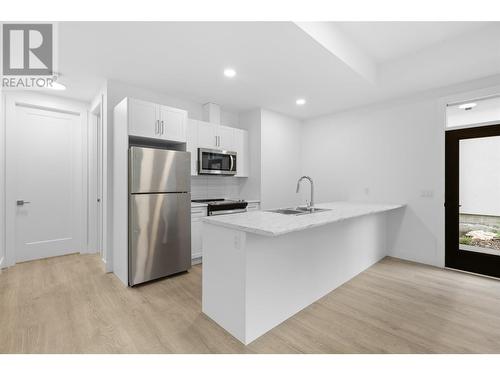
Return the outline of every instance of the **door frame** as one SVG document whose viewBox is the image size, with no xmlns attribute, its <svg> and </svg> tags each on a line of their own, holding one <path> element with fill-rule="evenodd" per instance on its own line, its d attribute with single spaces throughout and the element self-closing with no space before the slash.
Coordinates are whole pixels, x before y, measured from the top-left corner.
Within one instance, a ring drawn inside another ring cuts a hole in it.
<svg viewBox="0 0 500 375">
<path fill-rule="evenodd" d="M 4 194 L 1 194 L 4 198 L 5 215 L 4 220 L 4 227 L 5 235 L 4 250 L 5 258 L 0 267 L 9 267 L 15 265 L 16 261 L 15 228 L 15 207 L 12 205 L 7 205 L 7 202 L 14 202 L 15 198 L 13 188 L 10 183 L 8 164 L 8 160 L 9 154 L 8 149 L 13 146 L 9 143 L 9 125 L 15 123 L 15 113 L 16 105 L 30 106 L 36 108 L 76 114 L 80 117 L 81 125 L 82 174 L 81 178 L 82 184 L 82 215 L 81 226 L 82 232 L 80 248 L 82 253 L 88 252 L 87 235 L 88 186 L 88 146 L 87 142 L 88 134 L 88 112 L 86 103 L 28 91 L 19 93 L 15 92 L 4 93 L 4 110 L 5 116 L 3 129 L 4 159 L 4 170 L 2 174 L 4 179 Z"/>
<path fill-rule="evenodd" d="M 105 152 L 105 130 L 104 95 L 100 94 L 97 101 L 91 105 L 89 113 L 89 135 L 88 144 L 89 150 L 94 150 L 96 153 L 95 157 L 97 170 L 94 172 L 100 172 L 101 176 L 100 180 L 94 181 L 94 178 L 90 176 L 91 169 L 89 164 L 89 191 L 91 184 L 96 183 L 97 185 L 96 198 L 100 199 L 100 205 L 96 202 L 89 201 L 89 213 L 88 218 L 89 224 L 89 233 L 90 231 L 90 223 L 92 219 L 99 220 L 100 226 L 100 233 L 101 237 L 99 242 L 99 227 L 96 236 L 97 245 L 100 245 L 100 249 L 97 249 L 101 256 L 102 261 L 107 265 L 107 249 L 105 245 L 105 227 L 104 223 L 105 219 L 106 201 L 104 192 L 105 178 L 104 174 L 105 170 L 104 166 L 105 160 L 104 154 Z M 95 217 L 93 219 L 90 214 L 91 205 L 95 203 Z M 92 157 L 89 152 L 89 163 Z M 99 151 L 101 158 L 99 161 Z M 99 198 L 99 190 L 101 194 Z"/>
<path fill-rule="evenodd" d="M 445 267 L 495 277 L 500 277 L 500 256 L 469 251 L 459 251 L 459 230 L 458 226 L 459 220 L 459 143 L 460 139 L 470 139 L 494 136 L 500 136 L 500 124 L 496 123 L 497 124 L 456 129 L 447 131 L 445 135 Z"/>
</svg>

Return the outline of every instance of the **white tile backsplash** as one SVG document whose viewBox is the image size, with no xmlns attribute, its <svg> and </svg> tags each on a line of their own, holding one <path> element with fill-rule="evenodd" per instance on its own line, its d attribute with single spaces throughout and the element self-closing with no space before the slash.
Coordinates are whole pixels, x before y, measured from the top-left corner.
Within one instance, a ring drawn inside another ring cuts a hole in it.
<svg viewBox="0 0 500 375">
<path fill-rule="evenodd" d="M 243 180 L 239 178 L 233 177 L 211 176 L 191 176 L 191 193 L 192 199 L 230 198 L 239 199 Z"/>
</svg>

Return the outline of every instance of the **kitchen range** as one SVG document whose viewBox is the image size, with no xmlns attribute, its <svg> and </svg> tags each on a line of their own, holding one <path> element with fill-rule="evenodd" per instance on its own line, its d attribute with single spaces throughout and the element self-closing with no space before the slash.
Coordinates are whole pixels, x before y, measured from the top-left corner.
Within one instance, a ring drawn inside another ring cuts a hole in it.
<svg viewBox="0 0 500 375">
<path fill-rule="evenodd" d="M 207 204 L 207 215 L 210 216 L 233 214 L 245 212 L 247 211 L 248 202 L 241 200 L 231 200 L 225 199 L 219 198 L 221 199 L 196 199 L 191 201 L 195 203 L 200 203 Z"/>
</svg>

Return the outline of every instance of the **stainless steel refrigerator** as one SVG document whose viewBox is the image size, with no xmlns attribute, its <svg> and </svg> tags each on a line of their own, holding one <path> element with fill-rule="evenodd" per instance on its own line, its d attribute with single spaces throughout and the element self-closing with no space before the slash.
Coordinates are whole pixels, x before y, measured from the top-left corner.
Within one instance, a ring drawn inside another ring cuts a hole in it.
<svg viewBox="0 0 500 375">
<path fill-rule="evenodd" d="M 190 153 L 160 149 L 132 146 L 129 150 L 129 280 L 130 286 L 188 270 L 191 265 L 191 222 L 190 167 Z"/>
</svg>

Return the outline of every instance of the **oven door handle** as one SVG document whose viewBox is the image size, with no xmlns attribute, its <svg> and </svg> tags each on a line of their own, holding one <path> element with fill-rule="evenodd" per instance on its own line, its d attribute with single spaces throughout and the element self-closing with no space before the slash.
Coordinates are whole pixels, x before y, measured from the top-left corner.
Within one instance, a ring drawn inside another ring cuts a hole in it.
<svg viewBox="0 0 500 375">
<path fill-rule="evenodd" d="M 209 216 L 215 216 L 220 215 L 231 214 L 247 212 L 246 208 L 244 209 L 224 210 L 218 211 L 214 211 L 210 212 Z"/>
</svg>

